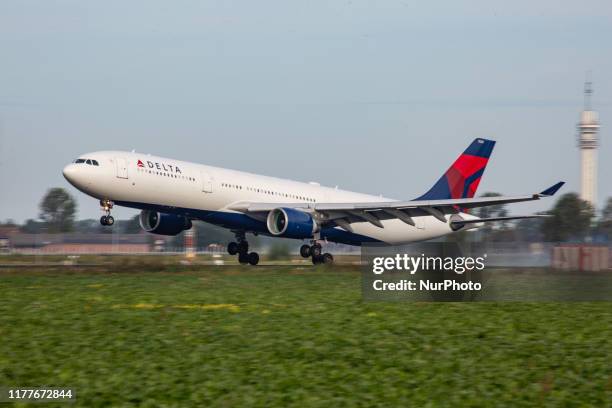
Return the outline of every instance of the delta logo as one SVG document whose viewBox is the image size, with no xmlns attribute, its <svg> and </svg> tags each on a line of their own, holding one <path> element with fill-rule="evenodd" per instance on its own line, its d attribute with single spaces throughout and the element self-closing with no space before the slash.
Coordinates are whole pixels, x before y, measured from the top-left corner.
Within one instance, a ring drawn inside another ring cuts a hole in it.
<svg viewBox="0 0 612 408">
<path fill-rule="evenodd" d="M 162 171 L 183 174 L 178 166 L 164 163 L 154 162 L 149 161 L 143 162 L 140 158 L 137 162 L 137 166 L 141 168 L 145 168 L 156 169 Z"/>
</svg>

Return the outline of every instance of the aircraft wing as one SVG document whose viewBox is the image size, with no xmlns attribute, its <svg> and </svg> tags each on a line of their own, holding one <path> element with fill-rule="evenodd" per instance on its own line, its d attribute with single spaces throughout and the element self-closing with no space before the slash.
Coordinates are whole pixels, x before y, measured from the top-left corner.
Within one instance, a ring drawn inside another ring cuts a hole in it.
<svg viewBox="0 0 612 408">
<path fill-rule="evenodd" d="M 431 215 L 443 222 L 447 222 L 445 214 L 455 214 L 466 209 L 536 200 L 554 195 L 563 186 L 564 182 L 559 182 L 554 185 L 538 193 L 520 196 L 509 196 L 451 199 L 429 200 L 401 201 L 366 202 L 358 203 L 276 203 L 242 202 L 232 205 L 228 209 L 254 215 L 268 212 L 280 207 L 298 209 L 303 211 L 320 213 L 322 223 L 329 223 L 333 222 L 337 225 L 348 230 L 352 222 L 369 222 L 379 227 L 384 228 L 380 220 L 399 219 L 407 224 L 414 225 L 413 216 Z"/>
</svg>

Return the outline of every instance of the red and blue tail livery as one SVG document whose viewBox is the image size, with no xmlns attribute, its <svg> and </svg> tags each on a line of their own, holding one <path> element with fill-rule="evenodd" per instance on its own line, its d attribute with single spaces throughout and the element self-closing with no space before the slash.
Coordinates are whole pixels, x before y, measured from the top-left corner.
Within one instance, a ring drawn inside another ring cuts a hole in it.
<svg viewBox="0 0 612 408">
<path fill-rule="evenodd" d="M 419 200 L 458 199 L 463 198 L 473 198 L 496 142 L 491 140 L 479 138 L 473 141 L 468 147 L 456 160 L 438 181 L 434 185 L 431 189 L 417 199 Z"/>
</svg>

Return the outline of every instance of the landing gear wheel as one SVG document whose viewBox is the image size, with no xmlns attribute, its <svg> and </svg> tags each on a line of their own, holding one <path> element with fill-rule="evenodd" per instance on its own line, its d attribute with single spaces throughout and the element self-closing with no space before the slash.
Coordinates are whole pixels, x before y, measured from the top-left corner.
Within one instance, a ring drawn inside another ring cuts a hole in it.
<svg viewBox="0 0 612 408">
<path fill-rule="evenodd" d="M 326 253 L 322 255 L 322 263 L 326 264 L 324 265 L 329 265 L 333 264 L 334 260 L 332 255 L 330 253 Z"/>
<path fill-rule="evenodd" d="M 240 264 L 245 264 L 249 263 L 249 257 L 247 253 L 240 253 L 238 257 L 238 260 Z"/>
<path fill-rule="evenodd" d="M 106 226 L 110 226 L 114 224 L 114 218 L 109 214 L 111 214 L 111 210 L 113 207 L 113 202 L 107 199 L 103 199 L 105 200 L 100 200 L 100 206 L 102 207 L 102 211 L 106 214 L 100 218 L 100 221 L 101 225 Z"/>
<path fill-rule="evenodd" d="M 323 256 L 319 255 L 313 255 L 312 258 L 312 262 L 315 266 L 316 265 L 323 263 Z"/>
<path fill-rule="evenodd" d="M 322 249 L 321 245 L 317 244 L 310 246 L 310 252 L 313 257 L 318 257 L 321 255 Z"/>
<path fill-rule="evenodd" d="M 235 242 L 230 242 L 227 247 L 227 252 L 231 255 L 236 255 L 239 251 L 239 247 L 237 243 Z"/>
<path fill-rule="evenodd" d="M 258 264 L 259 260 L 259 256 L 256 252 L 252 252 L 248 254 L 248 262 L 249 264 L 254 266 Z"/>
<path fill-rule="evenodd" d="M 240 241 L 237 245 L 238 245 L 238 252 L 246 254 L 248 251 L 249 247 L 248 242 L 243 240 L 244 241 Z"/>
<path fill-rule="evenodd" d="M 309 245 L 302 245 L 300 248 L 300 254 L 303 258 L 307 258 L 311 256 L 311 250 Z"/>
<path fill-rule="evenodd" d="M 228 244 L 227 250 L 230 255 L 238 254 L 238 260 L 240 264 L 247 264 L 256 265 L 259 261 L 259 256 L 256 252 L 248 253 L 249 245 L 245 238 L 245 231 L 233 231 L 235 236 L 236 241 Z"/>
</svg>

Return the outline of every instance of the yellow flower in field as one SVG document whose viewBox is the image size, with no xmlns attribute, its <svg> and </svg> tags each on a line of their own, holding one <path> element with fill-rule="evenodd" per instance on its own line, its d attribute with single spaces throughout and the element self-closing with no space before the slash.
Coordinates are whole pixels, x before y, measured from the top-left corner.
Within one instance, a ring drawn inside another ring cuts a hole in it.
<svg viewBox="0 0 612 408">
<path fill-rule="evenodd" d="M 134 308 L 139 309 L 149 309 L 160 308 L 164 306 L 164 305 L 157 304 L 143 303 L 139 303 L 131 306 Z"/>
<path fill-rule="evenodd" d="M 173 308 L 184 309 L 190 309 L 213 310 L 218 310 L 225 309 L 234 312 L 239 312 L 241 308 L 237 305 L 233 304 L 181 304 L 172 306 Z"/>
<path fill-rule="evenodd" d="M 139 304 L 128 305 L 116 304 L 110 307 L 114 309 L 121 308 L 148 309 L 153 309 L 167 307 L 178 309 L 188 309 L 211 310 L 227 310 L 233 312 L 239 312 L 241 308 L 237 305 L 233 304 L 188 304 L 168 305 L 148 303 L 137 303 Z"/>
</svg>

